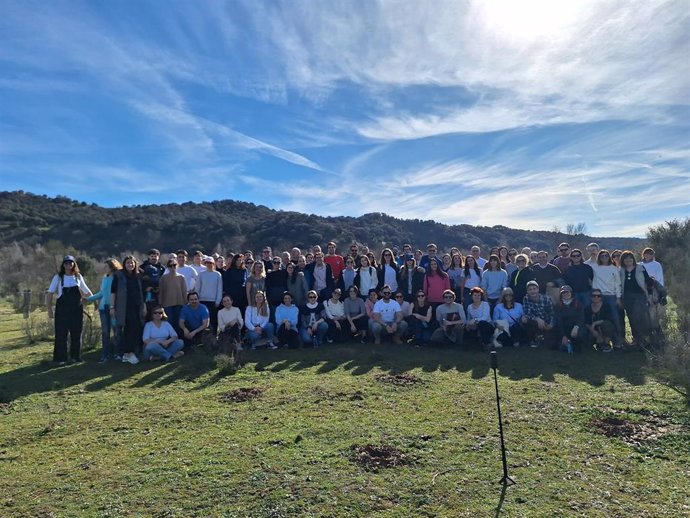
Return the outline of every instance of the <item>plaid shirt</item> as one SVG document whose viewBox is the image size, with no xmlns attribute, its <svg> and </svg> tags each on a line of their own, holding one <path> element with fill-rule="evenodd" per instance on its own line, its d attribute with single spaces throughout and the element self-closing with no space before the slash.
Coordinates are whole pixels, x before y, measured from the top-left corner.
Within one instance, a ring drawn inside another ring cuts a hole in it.
<svg viewBox="0 0 690 518">
<path fill-rule="evenodd" d="M 540 318 L 548 325 L 554 326 L 555 322 L 554 307 L 551 299 L 549 296 L 540 294 L 538 302 L 533 301 L 526 295 L 523 300 L 523 306 L 524 314 L 528 319 L 533 320 Z"/>
</svg>

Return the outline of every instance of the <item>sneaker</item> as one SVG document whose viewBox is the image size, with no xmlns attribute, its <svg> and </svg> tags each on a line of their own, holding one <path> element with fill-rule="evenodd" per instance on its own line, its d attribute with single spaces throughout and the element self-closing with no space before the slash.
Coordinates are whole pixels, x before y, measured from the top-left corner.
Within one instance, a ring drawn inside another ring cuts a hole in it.
<svg viewBox="0 0 690 518">
<path fill-rule="evenodd" d="M 139 359 L 137 357 L 134 353 L 130 353 L 128 360 L 129 363 L 135 365 L 139 363 Z"/>
<path fill-rule="evenodd" d="M 335 341 L 331 338 L 327 338 L 327 343 L 329 344 L 331 344 Z"/>
<path fill-rule="evenodd" d="M 244 349 L 242 345 L 238 345 L 236 349 L 236 351 L 244 351 Z"/>
<path fill-rule="evenodd" d="M 56 362 L 58 366 L 64 366 L 68 363 L 65 361 L 58 361 L 60 362 Z"/>
<path fill-rule="evenodd" d="M 514 342 L 513 345 L 513 347 L 520 347 L 521 343 L 520 345 L 520 342 Z"/>
<path fill-rule="evenodd" d="M 270 343 L 267 347 L 268 349 L 273 350 L 278 349 L 278 346 L 272 343 Z M 253 350 L 255 349 L 253 348 L 252 348 Z"/>
<path fill-rule="evenodd" d="M 114 361 L 122 361 L 122 358 L 124 358 L 120 355 L 116 355 L 113 357 Z"/>
<path fill-rule="evenodd" d="M 100 364 L 104 364 L 108 362 L 108 359 L 106 358 L 102 358 L 97 362 Z"/>
<path fill-rule="evenodd" d="M 129 358 L 131 353 L 126 353 L 122 355 L 121 360 L 123 363 L 127 363 L 129 362 Z"/>
<path fill-rule="evenodd" d="M 535 342 L 530 342 L 529 347 L 535 349 L 539 347 L 539 345 Z"/>
<path fill-rule="evenodd" d="M 605 345 L 601 347 L 601 352 L 605 353 L 609 353 L 613 351 L 613 350 L 609 345 Z"/>
</svg>

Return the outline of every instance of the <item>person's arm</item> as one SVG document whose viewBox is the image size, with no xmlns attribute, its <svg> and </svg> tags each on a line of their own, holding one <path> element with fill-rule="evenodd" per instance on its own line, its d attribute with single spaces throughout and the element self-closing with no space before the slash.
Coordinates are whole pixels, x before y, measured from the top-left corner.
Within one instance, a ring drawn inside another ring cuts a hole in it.
<svg viewBox="0 0 690 518">
<path fill-rule="evenodd" d="M 254 301 L 251 300 L 252 282 L 251 280 L 247 279 L 245 286 L 247 302 L 248 304 L 252 304 Z"/>
<path fill-rule="evenodd" d="M 220 304 L 221 304 L 223 291 L 222 286 L 222 277 L 220 273 L 216 272 L 218 275 L 217 274 L 216 285 L 216 291 L 215 302 L 217 308 Z"/>
<path fill-rule="evenodd" d="M 324 305 L 324 311 L 326 315 L 327 319 L 331 320 L 335 320 L 335 318 L 331 312 L 330 309 L 330 300 L 327 300 Z"/>
<path fill-rule="evenodd" d="M 147 345 L 158 341 L 158 339 L 154 338 L 151 337 L 152 328 L 153 324 L 149 322 L 144 326 L 142 339 L 144 344 Z"/>
</svg>

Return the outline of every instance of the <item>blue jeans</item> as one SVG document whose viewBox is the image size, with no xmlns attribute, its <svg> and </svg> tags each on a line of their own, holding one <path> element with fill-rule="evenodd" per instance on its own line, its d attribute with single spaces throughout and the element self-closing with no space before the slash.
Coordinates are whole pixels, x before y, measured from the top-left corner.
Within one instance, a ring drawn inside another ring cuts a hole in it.
<svg viewBox="0 0 690 518">
<path fill-rule="evenodd" d="M 618 317 L 618 312 L 619 310 L 616 295 L 603 295 L 602 300 L 603 304 L 605 304 L 609 307 L 615 328 L 615 333 L 613 337 L 612 337 L 614 344 L 618 345 L 622 343 L 624 339 L 624 336 L 620 320 Z"/>
<path fill-rule="evenodd" d="M 102 350 L 100 360 L 106 360 L 111 359 L 116 355 L 121 355 L 119 348 L 119 327 L 113 324 L 113 320 L 110 315 L 109 306 L 105 306 L 104 309 L 99 309 L 99 313 L 101 325 L 102 337 Z M 114 336 L 111 339 L 111 330 Z"/>
<path fill-rule="evenodd" d="M 253 347 L 260 339 L 266 338 L 272 343 L 273 338 L 274 334 L 274 325 L 271 323 L 267 323 L 263 328 L 262 326 L 263 333 L 259 334 L 259 333 L 253 330 L 247 330 L 247 337 L 249 338 Z"/>
<path fill-rule="evenodd" d="M 328 330 L 328 326 L 325 321 L 318 324 L 316 334 L 316 345 L 321 345 L 326 334 Z M 300 336 L 302 340 L 305 345 L 309 345 L 313 343 L 313 336 L 310 335 L 307 328 L 302 328 L 300 331 Z"/>
<path fill-rule="evenodd" d="M 590 292 L 575 292 L 574 291 L 573 296 L 579 301 L 583 308 L 585 308 L 591 305 L 591 296 Z"/>
<path fill-rule="evenodd" d="M 183 349 L 184 343 L 182 339 L 177 339 L 169 344 L 167 348 L 156 342 L 150 343 L 144 347 L 143 355 L 145 359 L 155 356 L 161 357 L 164 361 L 168 361 L 172 358 L 174 354 Z"/>
</svg>

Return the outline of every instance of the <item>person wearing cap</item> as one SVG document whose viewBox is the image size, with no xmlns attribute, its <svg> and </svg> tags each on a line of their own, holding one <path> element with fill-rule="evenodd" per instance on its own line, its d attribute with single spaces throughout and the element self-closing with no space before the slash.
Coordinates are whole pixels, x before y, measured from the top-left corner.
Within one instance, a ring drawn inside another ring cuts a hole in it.
<svg viewBox="0 0 690 518">
<path fill-rule="evenodd" d="M 572 287 L 565 285 L 560 288 L 559 301 L 555 308 L 555 330 L 557 334 L 558 346 L 563 350 L 567 349 L 568 341 L 576 349 L 581 349 L 587 339 L 587 330 L 584 319 L 584 308 L 580 302 L 574 297 Z"/>
<path fill-rule="evenodd" d="M 49 318 L 54 318 L 55 334 L 53 361 L 61 365 L 65 365 L 67 361 L 74 362 L 81 362 L 81 344 L 83 324 L 83 310 L 82 299 L 93 295 L 80 273 L 74 255 L 65 255 L 59 271 L 53 278 L 46 296 L 46 304 Z M 57 294 L 56 308 L 53 313 L 52 301 L 54 294 Z M 70 340 L 69 358 L 67 348 L 67 340 L 69 334 Z"/>
<path fill-rule="evenodd" d="M 545 345 L 550 348 L 553 348 L 553 331 L 555 324 L 555 317 L 553 304 L 550 297 L 540 293 L 538 282 L 532 280 L 526 283 L 526 294 L 523 300 L 523 316 L 521 320 L 530 347 L 535 348 Z"/>
<path fill-rule="evenodd" d="M 214 336 L 217 332 L 218 320 L 217 314 L 222 300 L 223 290 L 223 283 L 221 274 L 215 270 L 215 262 L 213 258 L 209 256 L 203 256 L 202 263 L 206 269 L 199 273 L 197 282 L 199 301 L 208 308 L 210 319 L 210 328 Z"/>
<path fill-rule="evenodd" d="M 642 254 L 642 264 L 649 276 L 655 279 L 663 286 L 665 286 L 664 281 L 663 267 L 659 262 L 655 260 L 655 252 L 653 248 L 648 247 L 643 249 Z"/>
</svg>

